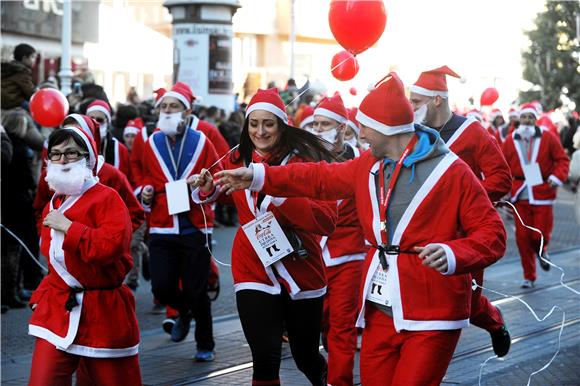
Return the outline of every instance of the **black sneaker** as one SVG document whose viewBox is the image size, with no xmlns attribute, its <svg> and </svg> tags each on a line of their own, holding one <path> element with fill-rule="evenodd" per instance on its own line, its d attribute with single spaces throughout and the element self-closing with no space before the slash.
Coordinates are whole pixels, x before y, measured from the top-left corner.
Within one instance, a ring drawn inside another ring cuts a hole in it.
<svg viewBox="0 0 580 386">
<path fill-rule="evenodd" d="M 175 318 L 165 318 L 167 319 L 163 320 L 162 325 L 163 330 L 168 334 L 171 335 L 173 327 L 175 324 L 176 323 Z"/>
<path fill-rule="evenodd" d="M 192 313 L 188 312 L 187 314 L 181 315 L 177 318 L 171 332 L 171 340 L 175 342 L 180 342 L 184 340 L 187 336 L 189 332 L 192 318 Z"/>
<path fill-rule="evenodd" d="M 547 262 L 551 260 L 550 259 L 549 256 L 547 252 L 545 252 L 544 251 L 543 256 L 537 255 L 540 265 L 541 268 L 545 271 L 549 271 L 550 269 L 550 264 Z"/>
<path fill-rule="evenodd" d="M 490 333 L 494 353 L 499 357 L 504 357 L 509 351 L 511 344 L 511 337 L 504 320 L 503 326 L 498 330 Z M 503 316 L 501 312 L 498 307 L 498 310 L 503 320 Z"/>
</svg>

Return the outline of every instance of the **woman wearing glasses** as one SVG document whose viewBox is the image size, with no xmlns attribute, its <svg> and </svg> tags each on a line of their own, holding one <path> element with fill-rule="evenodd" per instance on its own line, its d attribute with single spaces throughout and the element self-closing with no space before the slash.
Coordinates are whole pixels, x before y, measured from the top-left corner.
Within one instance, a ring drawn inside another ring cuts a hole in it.
<svg viewBox="0 0 580 386">
<path fill-rule="evenodd" d="M 37 338 L 33 355 L 29 385 L 43 385 L 48 384 L 71 385 L 73 373 L 81 366 L 83 371 L 77 373 L 77 381 L 79 385 L 92 384 L 112 385 L 116 384 L 141 385 L 141 379 L 137 354 L 139 334 L 135 312 L 135 301 L 130 289 L 121 284 L 132 265 L 129 250 L 131 231 L 131 222 L 127 208 L 115 191 L 99 183 L 96 177 L 97 152 L 95 142 L 87 132 L 77 127 L 65 125 L 63 129 L 53 131 L 48 140 L 48 156 L 46 180 L 55 194 L 44 210 L 41 249 L 49 261 L 49 272 L 31 298 L 30 303 L 33 311 L 29 325 L 29 334 Z"/>
</svg>

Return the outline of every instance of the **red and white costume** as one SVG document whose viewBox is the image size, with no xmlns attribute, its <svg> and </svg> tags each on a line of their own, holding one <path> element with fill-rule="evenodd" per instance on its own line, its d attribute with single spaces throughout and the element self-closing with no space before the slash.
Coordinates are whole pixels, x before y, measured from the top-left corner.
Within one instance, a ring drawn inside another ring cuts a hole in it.
<svg viewBox="0 0 580 386">
<path fill-rule="evenodd" d="M 549 185 L 548 180 L 560 187 L 568 177 L 569 160 L 558 138 L 551 131 L 535 126 L 533 135 L 526 141 L 521 127 L 515 130 L 513 134 L 507 138 L 503 145 L 503 151 L 513 174 L 513 181 L 511 191 L 511 200 L 515 205 L 523 221 L 527 225 L 541 230 L 544 237 L 544 250 L 546 250 L 550 240 L 553 224 L 553 213 L 552 206 L 556 198 L 557 188 Z M 536 268 L 536 256 L 539 252 L 540 242 L 539 234 L 523 227 L 516 219 L 516 239 L 524 272 L 524 278 L 533 282 L 537 279 Z M 530 188 L 526 182 L 522 165 L 532 164 L 536 162 L 539 166 L 543 183 Z M 522 109 L 522 113 L 527 112 L 526 109 Z M 534 109 L 528 105 L 527 109 Z"/>
<path fill-rule="evenodd" d="M 97 182 L 97 178 L 86 181 L 81 194 L 74 196 L 54 196 L 43 212 L 45 217 L 50 210 L 59 210 L 73 223 L 66 233 L 43 226 L 41 237 L 41 252 L 48 257 L 49 271 L 29 301 L 34 307 L 29 326 L 29 334 L 50 343 L 52 348 L 38 342 L 33 360 L 30 383 L 34 385 L 46 384 L 46 379 L 57 379 L 50 376 L 59 373 L 51 359 L 57 357 L 64 361 L 59 351 L 83 357 L 91 368 L 99 368 L 98 362 L 91 362 L 89 358 L 112 358 L 133 357 L 129 362 L 117 362 L 116 366 L 123 365 L 127 383 L 132 385 L 141 383 L 137 356 L 139 340 L 139 333 L 135 311 L 135 301 L 130 289 L 123 285 L 123 281 L 132 264 L 129 250 L 131 234 L 131 223 L 127 208 L 115 191 Z M 89 165 L 94 168 L 96 163 L 96 145 L 86 132 L 76 127 L 68 127 L 61 130 L 72 130 L 81 136 L 89 149 Z M 107 378 L 107 373 L 119 374 L 119 368 L 113 369 L 106 366 L 104 360 L 101 372 L 94 381 Z M 72 356 L 67 356 L 67 361 L 79 361 Z"/>
<path fill-rule="evenodd" d="M 444 357 L 451 357 L 460 332 L 454 332 L 444 348 L 434 349 L 424 344 L 411 353 L 401 350 L 400 354 L 389 355 L 391 341 L 388 336 L 399 336 L 403 339 L 411 339 L 428 331 L 437 336 L 445 335 L 447 330 L 457 330 L 469 325 L 471 289 L 471 272 L 489 265 L 501 257 L 505 249 L 505 233 L 500 219 L 468 166 L 449 151 L 430 173 L 409 203 L 395 229 L 391 243 L 406 251 L 418 246 L 437 244 L 445 250 L 449 269 L 443 274 L 424 266 L 415 254 L 388 255 L 387 291 L 392 307 L 392 321 L 388 331 L 381 329 L 364 332 L 361 356 L 361 371 L 363 384 L 389 385 L 384 380 L 396 373 L 404 372 L 404 368 L 436 362 L 441 374 L 428 372 L 424 377 L 440 382 L 448 363 Z M 354 198 L 365 238 L 374 244 L 382 245 L 379 206 L 375 176 L 381 162 L 368 151 L 354 160 L 337 164 L 296 164 L 283 167 L 270 167 L 254 163 L 254 180 L 250 188 L 274 195 L 314 197 L 329 200 Z M 413 111 L 404 94 L 404 88 L 396 74 L 392 73 L 362 101 L 357 118 L 364 125 L 388 135 L 413 131 Z M 372 248 L 365 261 L 365 276 L 361 299 L 366 299 L 373 276 L 379 266 L 378 251 Z M 359 327 L 376 326 L 375 321 L 387 316 L 368 311 L 364 300 L 356 323 Z M 393 193 L 394 200 L 405 195 L 406 187 L 399 183 Z M 288 184 L 288 181 L 303 181 L 299 184 Z"/>
<path fill-rule="evenodd" d="M 467 119 L 453 114 L 449 120 L 441 129 L 441 135 L 447 146 L 465 162 L 467 163 L 484 188 L 492 202 L 498 201 L 509 192 L 511 181 L 510 170 L 504 158 L 498 141 L 492 137 L 477 118 L 468 114 Z M 503 319 L 497 308 L 493 306 L 487 298 L 481 294 L 481 288 L 477 288 L 473 293 L 471 309 L 471 323 L 490 332 L 499 330 L 504 324 Z M 446 75 L 459 76 L 444 65 L 442 68 L 422 73 L 417 81 L 411 88 L 411 92 L 429 96 L 439 95 L 444 97 L 448 96 L 446 80 Z M 483 270 L 471 273 L 473 277 L 479 285 L 483 284 L 484 271 Z M 451 137 L 445 138 L 448 132 L 452 132 Z"/>
</svg>

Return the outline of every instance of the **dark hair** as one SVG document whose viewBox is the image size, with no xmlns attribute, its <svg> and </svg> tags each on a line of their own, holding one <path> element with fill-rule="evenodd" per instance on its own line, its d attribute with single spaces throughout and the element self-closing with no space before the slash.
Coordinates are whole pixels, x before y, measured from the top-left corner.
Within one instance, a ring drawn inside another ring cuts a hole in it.
<svg viewBox="0 0 580 386">
<path fill-rule="evenodd" d="M 73 131 L 68 129 L 58 129 L 53 131 L 50 135 L 48 139 L 48 147 L 47 149 L 49 153 L 53 147 L 62 143 L 66 142 L 72 138 L 73 140 L 84 152 L 88 153 L 89 151 L 85 142 L 80 135 Z"/>
<path fill-rule="evenodd" d="M 23 43 L 16 46 L 13 53 L 14 59 L 17 61 L 21 61 L 24 57 L 28 57 L 32 55 L 36 52 L 34 48 L 27 44 Z"/>
<path fill-rule="evenodd" d="M 307 131 L 286 124 L 277 116 L 278 128 L 281 132 L 281 136 L 272 153 L 268 163 L 272 165 L 278 165 L 283 159 L 287 155 L 292 151 L 306 161 L 311 161 L 315 162 L 322 161 L 332 162 L 340 160 L 332 151 L 333 145 L 317 136 L 312 134 Z M 242 162 L 247 165 L 252 162 L 252 153 L 255 148 L 249 136 L 248 129 L 249 119 L 246 119 L 242 130 L 238 152 L 232 153 L 231 159 L 233 163 L 238 163 Z"/>
</svg>

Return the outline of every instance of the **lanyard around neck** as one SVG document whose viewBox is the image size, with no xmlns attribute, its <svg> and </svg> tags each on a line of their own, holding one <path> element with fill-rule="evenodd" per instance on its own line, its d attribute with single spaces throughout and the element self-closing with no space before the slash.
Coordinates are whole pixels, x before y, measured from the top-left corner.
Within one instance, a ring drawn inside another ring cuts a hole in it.
<svg viewBox="0 0 580 386">
<path fill-rule="evenodd" d="M 386 191 L 385 192 L 384 169 L 384 160 L 381 162 L 379 171 L 380 193 L 380 204 L 379 208 L 380 212 L 381 228 L 380 230 L 381 234 L 381 240 L 384 245 L 387 244 L 387 238 L 386 229 L 387 221 L 386 214 L 394 188 L 404 161 L 413 149 L 418 139 L 417 135 L 414 135 L 407 145 L 396 165 Z"/>
<path fill-rule="evenodd" d="M 180 147 L 180 149 L 178 154 L 177 163 L 175 160 L 172 149 L 171 149 L 167 135 L 165 138 L 168 151 L 170 159 L 174 168 L 175 174 L 174 179 L 177 180 L 179 176 L 178 171 L 178 167 L 180 164 L 182 156 L 184 145 L 186 141 L 187 133 L 189 128 L 187 127 L 186 126 Z"/>
</svg>

